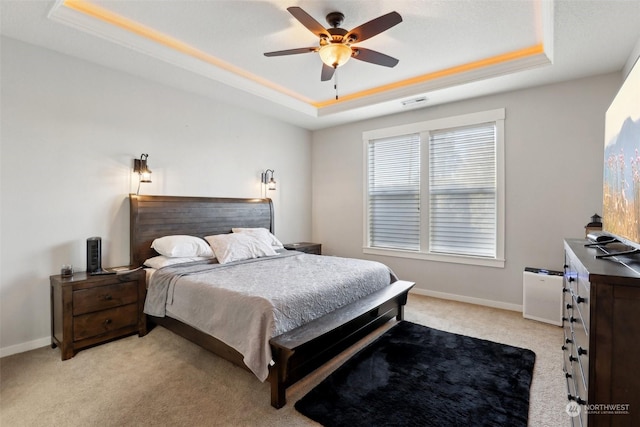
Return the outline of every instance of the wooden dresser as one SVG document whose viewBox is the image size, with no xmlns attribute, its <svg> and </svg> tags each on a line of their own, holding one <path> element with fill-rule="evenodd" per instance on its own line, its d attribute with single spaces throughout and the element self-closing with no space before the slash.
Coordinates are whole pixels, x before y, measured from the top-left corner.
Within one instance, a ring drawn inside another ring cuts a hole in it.
<svg viewBox="0 0 640 427">
<path fill-rule="evenodd" d="M 141 337 L 147 333 L 146 318 L 143 312 L 146 289 L 145 270 L 139 270 L 126 274 L 89 276 L 84 272 L 75 273 L 71 278 L 63 278 L 59 275 L 50 276 L 52 347 L 60 346 L 62 361 L 73 357 L 78 350 L 137 332 Z"/>
<path fill-rule="evenodd" d="M 640 257 L 621 258 L 627 266 L 611 259 L 596 259 L 595 255 L 604 253 L 600 248 L 584 247 L 587 241 L 582 239 L 567 239 L 565 243 L 564 289 L 564 311 L 563 315 L 564 343 L 562 347 L 564 355 L 563 369 L 567 385 L 567 393 L 569 401 L 568 411 L 572 411 L 571 426 L 640 426 L 640 322 Z"/>
</svg>

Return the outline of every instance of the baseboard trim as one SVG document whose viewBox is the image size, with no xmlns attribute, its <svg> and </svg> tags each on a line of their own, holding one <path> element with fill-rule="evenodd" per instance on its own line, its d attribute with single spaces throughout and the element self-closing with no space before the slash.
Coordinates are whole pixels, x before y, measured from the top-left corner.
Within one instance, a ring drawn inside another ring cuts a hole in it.
<svg viewBox="0 0 640 427">
<path fill-rule="evenodd" d="M 409 292 L 410 294 L 414 294 L 461 302 L 468 303 L 502 309 L 519 312 L 522 312 L 524 306 L 516 304 L 512 304 L 498 301 L 471 297 L 460 295 L 441 292 L 421 289 L 414 287 Z"/>
<path fill-rule="evenodd" d="M 32 350 L 39 348 L 44 347 L 51 344 L 51 337 L 46 337 L 28 342 L 18 344 L 6 347 L 0 348 L 0 357 L 4 357 Z"/>
<path fill-rule="evenodd" d="M 522 312 L 522 305 L 512 304 L 496 301 L 465 296 L 422 289 L 417 289 L 414 287 L 408 293 L 432 297 L 479 305 L 508 310 L 513 311 Z M 0 357 L 4 357 L 40 348 L 51 344 L 51 337 L 45 337 L 35 340 L 6 347 L 0 348 Z"/>
</svg>

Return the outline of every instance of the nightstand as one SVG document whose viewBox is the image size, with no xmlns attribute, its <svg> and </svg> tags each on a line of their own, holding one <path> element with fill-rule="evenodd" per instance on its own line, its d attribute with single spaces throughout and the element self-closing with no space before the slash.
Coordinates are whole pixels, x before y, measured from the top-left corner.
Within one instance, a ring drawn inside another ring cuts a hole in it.
<svg viewBox="0 0 640 427">
<path fill-rule="evenodd" d="M 92 276 L 80 271 L 69 278 L 63 278 L 59 275 L 50 276 L 51 307 L 52 349 L 60 345 L 62 361 L 72 357 L 81 349 L 103 343 L 113 339 L 136 333 L 141 337 L 147 334 L 146 317 L 143 312 L 146 290 L 146 271 L 137 270 L 130 273 Z"/>
<path fill-rule="evenodd" d="M 298 242 L 296 243 L 289 243 L 283 245 L 285 249 L 289 250 L 293 250 L 307 253 L 312 254 L 321 255 L 321 244 L 308 242 Z"/>
</svg>

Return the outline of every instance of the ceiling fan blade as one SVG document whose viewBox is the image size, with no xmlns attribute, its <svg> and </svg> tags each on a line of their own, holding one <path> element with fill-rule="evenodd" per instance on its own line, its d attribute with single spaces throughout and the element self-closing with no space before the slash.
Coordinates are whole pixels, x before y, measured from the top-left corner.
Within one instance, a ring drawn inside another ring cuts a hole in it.
<svg viewBox="0 0 640 427">
<path fill-rule="evenodd" d="M 335 69 L 334 68 L 323 63 L 323 65 L 321 75 L 321 81 L 326 81 L 331 80 L 335 71 Z"/>
<path fill-rule="evenodd" d="M 285 50 L 269 52 L 264 53 L 264 55 L 268 57 L 279 56 L 307 53 L 315 52 L 319 49 L 316 47 L 310 47 L 306 48 L 300 48 Z"/>
<path fill-rule="evenodd" d="M 367 22 L 351 30 L 344 38 L 348 39 L 351 37 L 356 39 L 352 42 L 360 42 L 370 38 L 402 22 L 402 18 L 398 13 L 394 11 Z"/>
<path fill-rule="evenodd" d="M 388 67 L 393 67 L 398 64 L 399 60 L 390 56 L 381 53 L 373 50 L 358 47 L 356 48 L 352 48 L 355 54 L 352 57 L 359 60 L 371 63 Z"/>
<path fill-rule="evenodd" d="M 331 38 L 331 36 L 325 27 L 322 25 L 300 7 L 288 7 L 287 10 L 301 23 L 308 29 L 313 33 L 320 38 Z"/>
</svg>

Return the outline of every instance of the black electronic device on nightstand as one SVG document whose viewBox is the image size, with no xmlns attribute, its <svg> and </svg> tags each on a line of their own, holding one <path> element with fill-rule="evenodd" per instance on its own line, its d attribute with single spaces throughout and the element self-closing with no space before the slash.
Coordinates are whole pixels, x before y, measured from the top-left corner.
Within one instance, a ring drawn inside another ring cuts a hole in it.
<svg viewBox="0 0 640 427">
<path fill-rule="evenodd" d="M 86 270 L 89 275 L 104 275 L 115 274 L 115 272 L 111 271 L 104 270 L 101 265 L 101 237 L 91 237 L 87 239 L 87 268 Z"/>
</svg>

